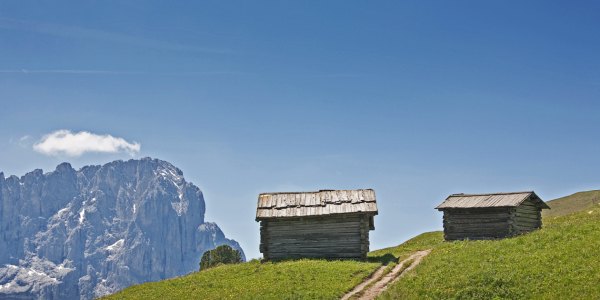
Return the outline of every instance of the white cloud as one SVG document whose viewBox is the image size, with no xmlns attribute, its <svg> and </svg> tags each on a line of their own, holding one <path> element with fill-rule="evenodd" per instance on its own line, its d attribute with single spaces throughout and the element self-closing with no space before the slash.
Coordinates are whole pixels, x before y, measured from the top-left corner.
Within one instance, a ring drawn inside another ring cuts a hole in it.
<svg viewBox="0 0 600 300">
<path fill-rule="evenodd" d="M 98 135 L 83 131 L 77 133 L 73 133 L 68 130 L 58 130 L 51 133 L 44 135 L 41 140 L 34 144 L 33 149 L 38 152 L 48 155 L 63 155 L 75 157 L 79 156 L 87 152 L 114 153 L 123 151 L 133 156 L 136 153 L 140 151 L 140 144 L 136 142 L 130 143 L 121 138 L 117 138 L 110 135 Z"/>
</svg>

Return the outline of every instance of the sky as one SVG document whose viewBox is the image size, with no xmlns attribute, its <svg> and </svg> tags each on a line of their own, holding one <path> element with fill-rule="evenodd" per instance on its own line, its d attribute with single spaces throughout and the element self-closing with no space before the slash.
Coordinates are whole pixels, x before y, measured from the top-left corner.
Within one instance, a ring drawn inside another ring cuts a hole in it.
<svg viewBox="0 0 600 300">
<path fill-rule="evenodd" d="M 207 211 L 205 220 L 216 222 L 228 237 L 239 241 L 248 258 L 259 258 L 259 224 L 254 220 L 258 193 L 304 191 L 327 189 L 375 189 L 379 211 L 370 239 L 372 250 L 397 245 L 425 231 L 442 230 L 442 214 L 433 208 L 453 193 L 478 193 L 534 190 L 545 201 L 600 187 L 600 4 L 595 1 L 182 1 L 8 1 L 0 1 L 0 173 L 21 176 L 38 168 L 51 173 L 60 162 L 70 162 L 74 168 L 148 156 L 170 162 L 182 170 L 185 178 L 203 190 Z"/>
</svg>

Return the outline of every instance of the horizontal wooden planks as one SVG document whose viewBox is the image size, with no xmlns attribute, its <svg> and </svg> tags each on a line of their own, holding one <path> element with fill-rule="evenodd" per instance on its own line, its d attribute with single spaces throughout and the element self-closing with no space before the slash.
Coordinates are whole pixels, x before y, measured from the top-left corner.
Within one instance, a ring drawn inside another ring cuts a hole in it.
<svg viewBox="0 0 600 300">
<path fill-rule="evenodd" d="M 482 235 L 489 236 L 501 236 L 506 235 L 510 233 L 510 229 L 509 224 L 499 225 L 501 226 L 489 227 L 484 227 L 456 228 L 449 227 L 444 228 L 444 233 L 447 235 L 457 235 L 461 237 L 466 237 Z"/>
<path fill-rule="evenodd" d="M 472 236 L 480 236 L 493 237 L 506 236 L 509 234 L 508 230 L 504 231 L 495 231 L 475 232 L 449 232 L 444 235 L 448 236 L 464 238 Z"/>
<path fill-rule="evenodd" d="M 269 224 L 270 227 L 293 226 L 314 225 L 326 226 L 327 225 L 333 225 L 341 223 L 343 224 L 348 223 L 360 223 L 361 218 L 354 216 L 355 217 L 339 218 L 324 218 L 322 221 L 318 218 L 306 218 L 302 220 L 297 219 L 289 220 L 282 219 L 270 221 Z"/>
<path fill-rule="evenodd" d="M 267 230 L 270 232 L 291 231 L 289 232 L 298 231 L 304 231 L 308 230 L 317 231 L 325 231 L 323 230 L 340 232 L 347 231 L 360 231 L 360 223 L 351 223 L 349 224 L 339 223 L 337 224 L 322 225 L 318 224 L 313 225 L 293 226 L 270 226 Z"/>
<path fill-rule="evenodd" d="M 369 248 L 368 233 L 364 229 L 368 227 L 366 215 L 350 215 L 327 218 L 320 217 L 284 219 L 263 221 L 266 225 L 261 228 L 261 240 L 268 241 L 260 247 L 267 259 L 290 257 L 317 257 L 340 258 L 362 258 Z"/>
<path fill-rule="evenodd" d="M 305 223 L 309 222 L 313 223 L 317 222 L 326 223 L 340 222 L 344 222 L 351 219 L 358 220 L 362 218 L 366 213 L 356 213 L 354 214 L 337 215 L 319 216 L 302 216 L 289 218 L 275 219 L 269 219 L 268 222 L 276 222 L 280 223 L 284 222 L 299 223 Z"/>
<path fill-rule="evenodd" d="M 443 223 L 446 224 L 472 224 L 499 223 L 505 223 L 511 220 L 507 217 L 503 217 L 501 218 L 483 218 L 479 219 L 459 218 L 444 218 Z"/>
<path fill-rule="evenodd" d="M 360 244 L 356 246 L 349 246 L 327 247 L 292 247 L 274 246 L 270 246 L 269 249 L 272 252 L 288 253 L 299 252 L 307 252 L 330 253 L 346 253 L 350 252 L 353 253 L 360 252 L 361 249 Z"/>
<path fill-rule="evenodd" d="M 541 222 L 541 218 L 531 218 L 520 216 L 522 217 L 517 217 L 513 219 L 513 220 L 517 222 L 534 223 L 539 223 Z"/>
<path fill-rule="evenodd" d="M 505 229 L 488 229 L 490 228 L 483 229 L 475 228 L 471 229 L 459 230 L 453 231 L 455 230 L 445 230 L 445 234 L 452 234 L 473 235 L 497 235 L 499 234 L 504 235 L 509 233 L 509 229 L 508 227 Z"/>
<path fill-rule="evenodd" d="M 541 220 L 523 219 L 519 219 L 514 223 L 517 225 L 526 226 L 537 227 L 541 225 Z"/>
<path fill-rule="evenodd" d="M 369 247 L 368 233 L 369 229 L 369 214 L 353 214 L 351 215 L 341 215 L 330 217 L 313 217 L 261 220 L 261 242 L 260 249 L 266 259 L 290 257 L 316 257 L 339 258 L 358 258 L 365 261 Z"/>
<path fill-rule="evenodd" d="M 524 218 L 529 219 L 534 219 L 541 220 L 541 216 L 537 214 L 524 213 L 520 213 L 518 211 L 515 215 L 516 219 Z"/>
<path fill-rule="evenodd" d="M 533 207 L 523 206 L 519 206 L 518 208 L 517 206 L 516 212 L 527 213 L 533 213 L 535 214 L 541 211 L 541 209 Z"/>
<path fill-rule="evenodd" d="M 360 241 L 349 241 L 345 242 L 313 242 L 291 243 L 269 243 L 269 249 L 293 249 L 312 248 L 310 249 L 316 248 L 331 249 L 340 248 L 360 248 L 361 244 Z"/>
<path fill-rule="evenodd" d="M 445 237 L 445 240 L 491 238 L 501 238 L 533 231 L 541 228 L 541 209 L 529 199 L 517 207 L 494 208 L 486 209 L 477 208 L 461 209 L 444 209 L 443 221 Z"/>
<path fill-rule="evenodd" d="M 480 230 L 491 229 L 491 230 L 495 229 L 499 229 L 508 228 L 509 224 L 508 222 L 503 222 L 499 223 L 493 223 L 471 224 L 444 224 L 444 228 L 447 230 L 454 230 L 458 231 L 472 229 L 476 229 Z"/>
<path fill-rule="evenodd" d="M 325 258 L 331 258 L 335 259 L 337 258 L 344 259 L 353 258 L 357 259 L 361 259 L 361 252 L 353 253 L 330 253 L 308 252 L 303 252 L 285 253 L 273 252 L 269 255 L 270 259 L 297 257 L 296 258 L 306 257 Z"/>
<path fill-rule="evenodd" d="M 513 210 L 514 210 L 514 208 L 508 207 L 503 207 L 499 208 L 476 208 L 454 209 L 445 209 L 444 211 L 444 215 L 448 214 L 453 215 L 469 215 L 486 214 L 490 214 L 507 213 Z"/>
</svg>

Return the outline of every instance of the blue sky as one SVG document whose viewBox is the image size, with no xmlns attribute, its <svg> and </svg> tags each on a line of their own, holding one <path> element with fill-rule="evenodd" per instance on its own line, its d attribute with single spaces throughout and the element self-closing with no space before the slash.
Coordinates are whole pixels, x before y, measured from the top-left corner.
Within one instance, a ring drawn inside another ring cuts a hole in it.
<svg viewBox="0 0 600 300">
<path fill-rule="evenodd" d="M 442 229 L 441 213 L 432 209 L 450 194 L 534 190 L 545 201 L 583 190 L 599 189 L 600 172 L 600 6 L 594 1 L 381 1 L 374 3 L 351 1 L 253 2 L 243 1 L 1 1 L 0 14 L 0 172 L 20 176 L 39 167 L 47 173 L 66 160 L 75 167 L 148 156 L 169 161 L 184 171 L 184 177 L 204 190 L 208 221 L 216 221 L 229 238 L 238 239 L 249 258 L 258 257 L 259 227 L 254 220 L 257 195 L 262 192 L 374 188 L 380 212 L 371 236 L 371 249 L 394 246 L 422 232 Z M 140 143 L 139 152 L 85 153 L 79 156 L 47 155 L 32 148 L 43 136 L 57 130 L 84 131 Z"/>
</svg>

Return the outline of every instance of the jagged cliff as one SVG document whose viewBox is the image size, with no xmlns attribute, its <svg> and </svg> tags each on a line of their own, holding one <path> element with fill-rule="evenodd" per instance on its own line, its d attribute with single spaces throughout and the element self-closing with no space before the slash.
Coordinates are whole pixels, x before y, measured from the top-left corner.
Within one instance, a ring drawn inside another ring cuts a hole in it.
<svg viewBox="0 0 600 300">
<path fill-rule="evenodd" d="M 0 175 L 0 299 L 90 299 L 113 293 L 131 285 L 181 276 L 197 269 L 202 253 L 221 244 L 227 244 L 238 250 L 242 250 L 237 242 L 227 239 L 216 223 L 204 223 L 205 205 L 202 193 L 199 188 L 185 180 L 182 171 L 165 161 L 148 158 L 139 160 L 115 161 L 102 166 L 86 166 L 77 171 L 67 163 L 60 164 L 54 172 L 44 174 L 38 169 L 21 177 Z"/>
</svg>

